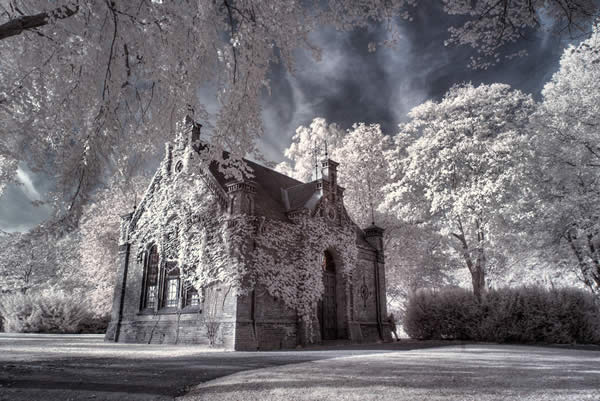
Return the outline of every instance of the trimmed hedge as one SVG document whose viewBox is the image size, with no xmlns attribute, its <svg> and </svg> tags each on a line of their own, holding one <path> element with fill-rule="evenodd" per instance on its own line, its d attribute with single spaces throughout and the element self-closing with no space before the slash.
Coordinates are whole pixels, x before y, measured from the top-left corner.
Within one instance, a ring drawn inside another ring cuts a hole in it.
<svg viewBox="0 0 600 401">
<path fill-rule="evenodd" d="M 80 333 L 101 332 L 106 326 L 105 318 L 99 318 L 92 315 L 89 311 L 89 303 L 79 297 L 59 290 L 50 289 L 37 292 L 4 294 L 0 299 L 0 315 L 3 321 L 3 327 L 6 332 L 39 333 Z"/>
<path fill-rule="evenodd" d="M 600 344 L 600 307 L 595 301 L 593 295 L 578 289 L 570 288 L 548 290 L 538 287 L 492 289 L 484 295 L 480 302 L 470 291 L 455 288 L 438 291 L 420 290 L 412 294 L 409 300 L 404 321 L 404 329 L 411 338 L 420 339 L 448 339 L 516 343 L 577 343 Z"/>
</svg>

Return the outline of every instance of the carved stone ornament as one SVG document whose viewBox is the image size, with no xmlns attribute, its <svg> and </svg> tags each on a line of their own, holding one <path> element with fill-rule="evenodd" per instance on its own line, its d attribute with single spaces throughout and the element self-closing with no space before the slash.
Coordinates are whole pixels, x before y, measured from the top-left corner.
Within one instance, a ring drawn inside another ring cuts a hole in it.
<svg viewBox="0 0 600 401">
<path fill-rule="evenodd" d="M 366 284 L 365 276 L 363 274 L 363 283 L 359 289 L 361 298 L 363 299 L 364 305 L 363 305 L 365 309 L 367 306 L 367 301 L 370 295 L 370 292 L 368 287 Z"/>
<path fill-rule="evenodd" d="M 181 160 L 177 162 L 175 166 L 175 170 L 178 174 L 179 173 L 183 170 L 183 163 Z"/>
<path fill-rule="evenodd" d="M 335 220 L 336 214 L 335 208 L 333 206 L 328 206 L 330 207 L 327 207 L 327 216 L 331 221 Z"/>
</svg>

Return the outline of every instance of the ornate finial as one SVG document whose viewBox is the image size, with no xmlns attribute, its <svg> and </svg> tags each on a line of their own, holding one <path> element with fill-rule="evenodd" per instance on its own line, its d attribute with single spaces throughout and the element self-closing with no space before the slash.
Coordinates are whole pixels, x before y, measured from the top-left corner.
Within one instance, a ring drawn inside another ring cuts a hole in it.
<svg viewBox="0 0 600 401">
<path fill-rule="evenodd" d="M 187 117 L 189 117 L 193 122 L 195 111 L 192 105 L 188 103 L 186 106 L 187 110 Z"/>
<path fill-rule="evenodd" d="M 327 144 L 327 140 L 325 140 L 325 159 L 328 159 L 328 151 Z"/>
</svg>

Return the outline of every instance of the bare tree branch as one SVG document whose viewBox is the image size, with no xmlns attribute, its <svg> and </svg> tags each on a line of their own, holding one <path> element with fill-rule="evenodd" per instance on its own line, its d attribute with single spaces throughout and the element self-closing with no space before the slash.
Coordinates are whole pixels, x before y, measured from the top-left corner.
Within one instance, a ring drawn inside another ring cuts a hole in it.
<svg viewBox="0 0 600 401">
<path fill-rule="evenodd" d="M 79 7 L 78 3 L 73 3 L 62 6 L 50 11 L 28 16 L 26 15 L 16 18 L 0 25 L 0 40 L 21 34 L 24 31 L 34 30 L 35 29 L 47 25 L 51 18 L 62 19 L 68 18 L 74 15 L 79 11 Z"/>
</svg>

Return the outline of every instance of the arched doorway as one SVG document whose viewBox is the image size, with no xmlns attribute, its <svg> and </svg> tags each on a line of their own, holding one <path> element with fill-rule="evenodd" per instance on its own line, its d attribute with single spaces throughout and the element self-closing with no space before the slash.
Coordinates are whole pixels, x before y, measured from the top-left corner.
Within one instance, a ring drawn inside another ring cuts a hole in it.
<svg viewBox="0 0 600 401">
<path fill-rule="evenodd" d="M 324 292 L 321 300 L 319 303 L 318 314 L 321 331 L 321 338 L 324 340 L 332 340 L 337 338 L 337 326 L 336 279 L 336 268 L 332 254 L 328 251 L 325 250 L 322 265 L 322 271 L 324 288 Z"/>
</svg>

